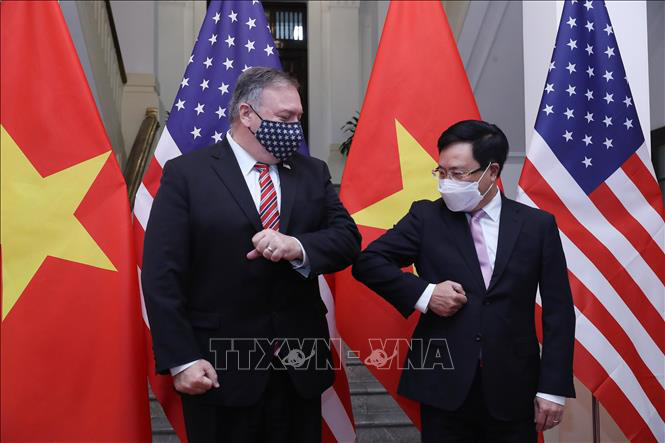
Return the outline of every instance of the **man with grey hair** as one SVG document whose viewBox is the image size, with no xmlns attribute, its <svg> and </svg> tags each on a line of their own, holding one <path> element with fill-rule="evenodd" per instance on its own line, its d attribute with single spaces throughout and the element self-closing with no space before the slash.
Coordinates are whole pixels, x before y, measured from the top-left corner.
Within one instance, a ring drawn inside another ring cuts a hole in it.
<svg viewBox="0 0 665 443">
<path fill-rule="evenodd" d="M 268 68 L 250 68 L 239 77 L 231 102 L 231 128 L 220 143 L 173 159 L 165 165 L 162 181 L 152 208 L 145 238 L 142 283 L 152 335 L 157 372 L 173 374 L 175 389 L 181 393 L 189 442 L 228 441 L 320 442 L 321 436 L 321 393 L 333 384 L 333 376 L 325 305 L 320 298 L 317 275 L 341 270 L 352 263 L 360 251 L 360 233 L 332 187 L 327 166 L 322 161 L 296 153 L 304 137 L 299 121 L 303 114 L 297 82 L 284 72 Z"/>
</svg>

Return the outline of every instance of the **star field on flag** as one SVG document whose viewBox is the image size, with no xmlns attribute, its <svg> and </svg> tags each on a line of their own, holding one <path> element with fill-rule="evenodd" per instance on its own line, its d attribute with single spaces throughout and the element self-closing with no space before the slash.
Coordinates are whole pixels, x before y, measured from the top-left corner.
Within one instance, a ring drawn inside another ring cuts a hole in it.
<svg viewBox="0 0 665 443">
<path fill-rule="evenodd" d="M 167 126 L 171 135 L 183 154 L 219 142 L 229 128 L 229 104 L 238 76 L 249 67 L 263 66 L 281 69 L 280 61 L 262 8 L 259 2 L 211 2 L 209 8 L 217 10 L 207 14 L 190 58 L 167 122 Z"/>
<path fill-rule="evenodd" d="M 602 2 L 587 1 L 576 8 L 567 8 L 562 19 L 565 23 L 559 30 L 536 125 L 536 129 L 552 149 L 554 154 L 588 195 L 618 169 L 645 141 L 633 103 L 623 64 L 620 58 L 616 39 L 605 6 Z"/>
</svg>

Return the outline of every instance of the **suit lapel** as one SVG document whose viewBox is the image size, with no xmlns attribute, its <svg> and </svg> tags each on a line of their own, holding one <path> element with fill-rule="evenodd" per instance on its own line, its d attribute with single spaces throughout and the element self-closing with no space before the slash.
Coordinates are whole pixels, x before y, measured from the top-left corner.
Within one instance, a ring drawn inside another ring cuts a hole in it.
<svg viewBox="0 0 665 443">
<path fill-rule="evenodd" d="M 449 229 L 454 242 L 463 258 L 466 262 L 469 269 L 472 273 L 477 284 L 484 290 L 485 286 L 476 252 L 475 247 L 470 231 L 469 223 L 465 214 L 460 212 L 453 212 L 448 210 L 442 202 L 442 215 Z"/>
<path fill-rule="evenodd" d="M 519 214 L 520 210 L 518 205 L 508 199 L 502 194 L 502 205 L 501 210 L 497 250 L 493 272 L 488 289 L 490 291 L 500 278 L 506 266 L 514 247 L 522 226 L 522 219 Z"/>
<path fill-rule="evenodd" d="M 263 230 L 255 204 L 253 200 L 234 154 L 225 137 L 222 142 L 218 144 L 211 155 L 211 163 L 212 167 L 233 198 L 248 218 L 257 231 Z"/>
<path fill-rule="evenodd" d="M 294 166 L 292 162 L 286 161 L 279 164 L 278 168 L 279 174 L 281 193 L 280 227 L 280 232 L 286 233 L 288 228 L 295 199 L 298 187 L 297 184 L 297 174 L 293 171 Z"/>
</svg>

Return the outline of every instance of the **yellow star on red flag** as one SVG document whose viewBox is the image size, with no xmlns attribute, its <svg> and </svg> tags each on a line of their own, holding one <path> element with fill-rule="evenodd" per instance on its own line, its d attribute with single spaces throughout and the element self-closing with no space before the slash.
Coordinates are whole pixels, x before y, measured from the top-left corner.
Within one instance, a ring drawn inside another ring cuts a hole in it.
<svg viewBox="0 0 665 443">
<path fill-rule="evenodd" d="M 117 269 L 78 220 L 74 214 L 110 155 L 109 151 L 46 177 L 40 175 L 4 127 L 1 126 L 1 194 L 2 208 L 0 222 L 0 241 L 3 253 L 2 268 L 2 319 L 5 319 L 47 256 L 55 257 L 113 271 Z"/>
<path fill-rule="evenodd" d="M 398 152 L 402 184 L 402 189 L 382 199 L 371 205 L 352 214 L 352 216 L 357 224 L 386 230 L 390 228 L 407 213 L 411 205 L 415 201 L 424 199 L 435 200 L 440 197 L 437 188 L 436 181 L 430 174 L 431 170 L 435 167 L 435 163 L 431 156 L 397 119 L 395 119 L 395 126 L 398 148 Z"/>
</svg>

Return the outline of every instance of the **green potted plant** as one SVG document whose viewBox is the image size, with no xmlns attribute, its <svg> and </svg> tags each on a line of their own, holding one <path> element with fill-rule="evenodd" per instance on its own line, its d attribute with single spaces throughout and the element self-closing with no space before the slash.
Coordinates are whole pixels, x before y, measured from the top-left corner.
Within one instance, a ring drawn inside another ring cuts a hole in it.
<svg viewBox="0 0 665 443">
<path fill-rule="evenodd" d="M 346 140 L 340 144 L 339 150 L 343 156 L 348 156 L 355 132 L 357 125 L 359 116 L 359 112 L 357 110 L 355 115 L 340 128 L 345 132 L 350 134 Z"/>
</svg>

